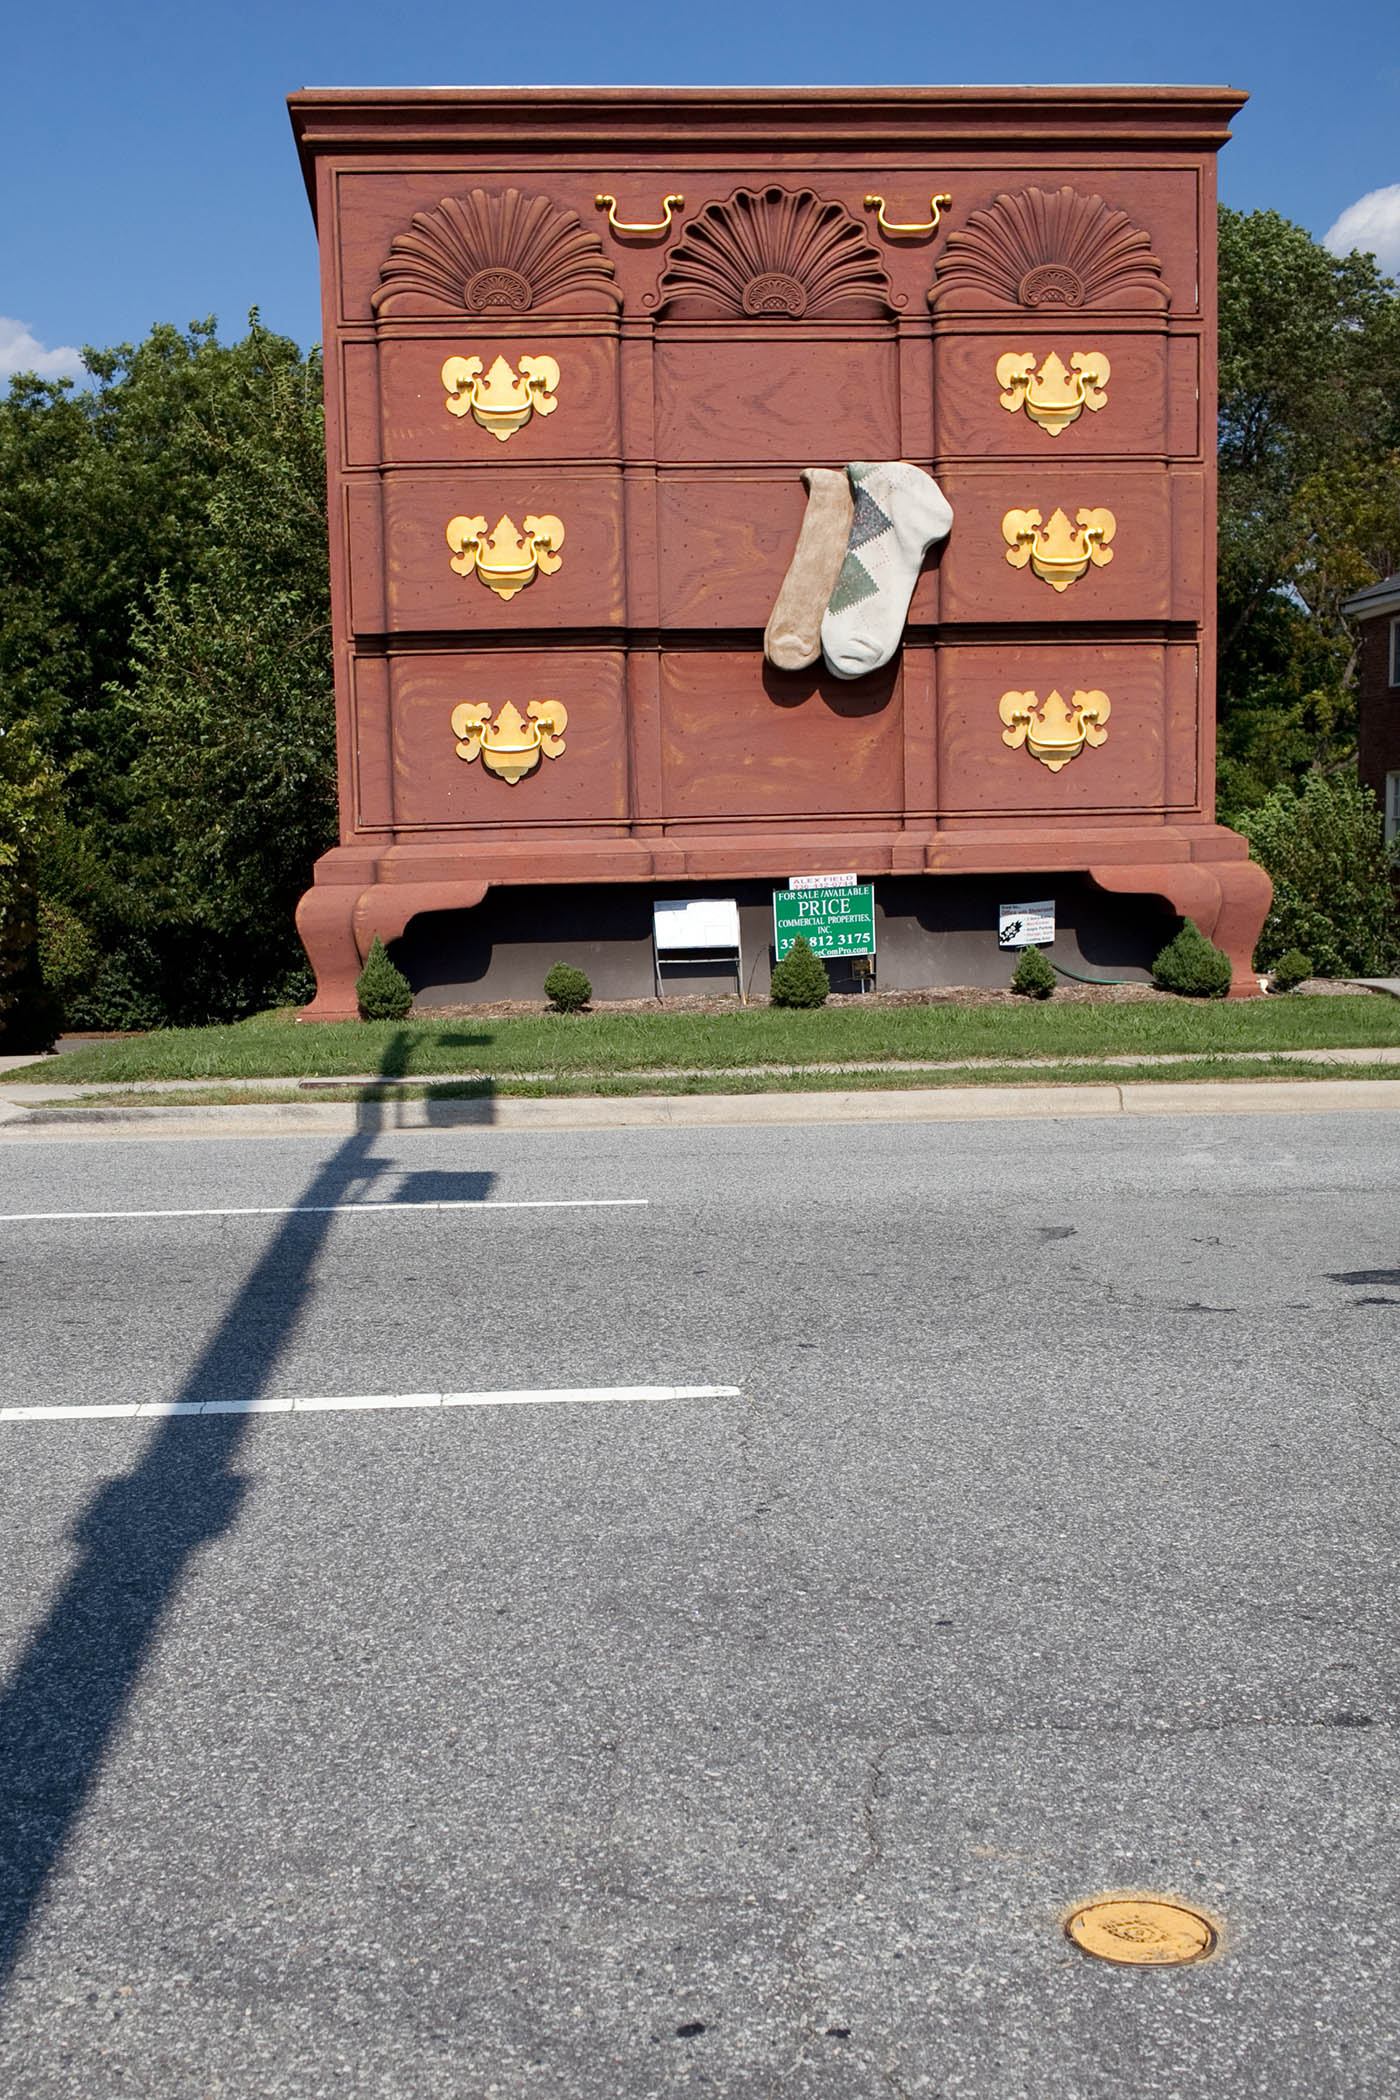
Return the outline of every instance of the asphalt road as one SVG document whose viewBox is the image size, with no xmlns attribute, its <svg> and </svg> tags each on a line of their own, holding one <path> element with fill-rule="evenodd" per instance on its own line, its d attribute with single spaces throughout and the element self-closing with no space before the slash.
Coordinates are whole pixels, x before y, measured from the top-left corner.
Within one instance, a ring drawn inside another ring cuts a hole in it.
<svg viewBox="0 0 1400 2100">
<path fill-rule="evenodd" d="M 0 1405 L 31 1407 L 637 1386 L 736 1386 L 738 1397 L 0 1422 L 0 2001 L 0 2088 L 12 2100 L 715 2096 L 1136 2100 L 1393 2099 L 1400 2087 L 1400 1692 L 1396 1481 L 1400 1466 L 1400 1122 L 1327 1113 L 1308 1117 L 512 1134 L 488 1129 L 240 1141 L 27 1143 L 0 1150 Z M 1194 1901 L 1222 1924 L 1222 1952 L 1197 1967 L 1129 1970 L 1092 1961 L 1062 1936 L 1068 1907 L 1098 1892 L 1146 1888 Z M 232 1209 L 308 1205 L 279 1216 L 16 1218 L 15 1213 Z"/>
</svg>

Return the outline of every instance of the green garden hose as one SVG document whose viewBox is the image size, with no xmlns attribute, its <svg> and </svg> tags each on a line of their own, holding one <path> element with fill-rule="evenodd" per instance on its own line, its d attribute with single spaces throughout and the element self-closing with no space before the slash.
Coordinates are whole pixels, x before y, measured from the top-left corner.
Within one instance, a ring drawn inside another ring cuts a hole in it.
<svg viewBox="0 0 1400 2100">
<path fill-rule="evenodd" d="M 1137 979 L 1113 979 L 1086 976 L 1065 967 L 1047 955 L 1046 959 L 1058 974 L 1084 984 L 1112 986 L 1135 984 L 1142 981 Z"/>
</svg>

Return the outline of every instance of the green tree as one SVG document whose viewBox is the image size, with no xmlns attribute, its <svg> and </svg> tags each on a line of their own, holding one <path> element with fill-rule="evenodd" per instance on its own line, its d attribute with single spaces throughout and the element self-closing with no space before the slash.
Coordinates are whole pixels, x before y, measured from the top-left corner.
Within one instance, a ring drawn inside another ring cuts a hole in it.
<svg viewBox="0 0 1400 2100">
<path fill-rule="evenodd" d="M 57 803 L 59 778 L 45 756 L 33 724 L 23 717 L 0 724 L 0 1042 L 15 1041 L 20 991 L 32 959 L 37 933 L 36 863 L 38 843 Z"/>
<path fill-rule="evenodd" d="M 21 376 L 0 403 L 0 730 L 29 721 L 45 766 L 62 784 L 34 850 L 39 894 L 65 935 L 50 952 L 99 958 L 85 984 L 68 975 L 69 1018 L 95 1025 L 228 1017 L 290 989 L 301 968 L 290 915 L 316 853 L 333 840 L 333 744 L 319 357 L 262 328 L 255 312 L 244 339 L 220 344 L 212 318 L 183 333 L 162 325 L 140 345 L 84 353 L 92 385 L 82 391 Z"/>
<path fill-rule="evenodd" d="M 1384 846 L 1382 820 L 1373 795 L 1348 772 L 1309 775 L 1298 792 L 1281 786 L 1243 818 L 1253 857 L 1267 869 L 1274 883 L 1273 901 L 1256 950 L 1256 968 L 1267 969 L 1292 948 L 1306 953 L 1319 976 L 1388 975 L 1400 968 L 1400 921 L 1392 879 L 1396 856 Z"/>
<path fill-rule="evenodd" d="M 324 493 L 324 454 L 320 404 L 295 365 L 268 370 L 260 419 L 224 435 L 207 503 L 208 544 L 197 574 L 181 589 L 162 573 L 134 625 L 130 673 L 116 695 L 134 754 L 129 777 L 128 839 L 138 858 L 147 922 L 185 959 L 185 1000 L 203 1014 L 240 1011 L 296 989 L 305 968 L 292 917 L 315 858 L 335 838 L 334 731 Z"/>
<path fill-rule="evenodd" d="M 1298 783 L 1308 769 L 1346 765 L 1355 753 L 1355 637 L 1340 607 L 1348 596 L 1400 566 L 1400 297 L 1370 256 L 1333 257 L 1301 229 L 1272 211 L 1244 215 L 1225 210 L 1220 214 L 1220 690 L 1220 804 L 1234 815 L 1263 799 L 1276 785 Z"/>
</svg>

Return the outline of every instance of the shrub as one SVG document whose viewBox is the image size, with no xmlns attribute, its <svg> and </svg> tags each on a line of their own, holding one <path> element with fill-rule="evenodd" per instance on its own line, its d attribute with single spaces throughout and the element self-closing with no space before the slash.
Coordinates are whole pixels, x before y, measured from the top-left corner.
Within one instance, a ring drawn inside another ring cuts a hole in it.
<svg viewBox="0 0 1400 2100">
<path fill-rule="evenodd" d="M 551 967 L 544 981 L 544 991 L 554 1011 L 561 1013 L 576 1013 L 587 1007 L 592 997 L 592 985 L 586 973 L 561 961 Z"/>
<path fill-rule="evenodd" d="M 1315 974 L 1311 958 L 1296 948 L 1286 951 L 1274 964 L 1271 975 L 1271 988 L 1277 992 L 1289 992 Z"/>
<path fill-rule="evenodd" d="M 15 879 L 15 871 L 0 864 L 0 1032 L 5 1029 L 16 1012 L 35 941 L 34 900 L 28 886 Z"/>
<path fill-rule="evenodd" d="M 1223 997 L 1231 987 L 1232 967 L 1229 958 L 1202 935 L 1194 922 L 1188 918 L 1176 936 L 1159 953 L 1152 966 L 1153 980 L 1160 989 L 1191 997 Z"/>
<path fill-rule="evenodd" d="M 814 954 L 806 937 L 799 936 L 794 939 L 785 955 L 773 968 L 770 986 L 770 998 L 774 1005 L 786 1007 L 817 1007 L 824 1003 L 830 992 L 830 983 L 825 966 Z"/>
<path fill-rule="evenodd" d="M 356 981 L 356 994 L 361 1017 L 367 1020 L 396 1020 L 405 1018 L 411 1009 L 413 994 L 408 980 L 389 959 L 380 937 L 376 933 L 363 969 Z"/>
<path fill-rule="evenodd" d="M 1252 857 L 1266 868 L 1274 883 L 1274 898 L 1255 953 L 1256 966 L 1263 971 L 1293 948 L 1310 955 L 1317 973 L 1326 976 L 1382 976 L 1400 969 L 1400 923 L 1380 812 L 1373 796 L 1352 774 L 1310 775 L 1299 793 L 1281 787 L 1239 821 L 1248 836 Z"/>
<path fill-rule="evenodd" d="M 1056 988 L 1057 981 L 1054 969 L 1038 947 L 1028 946 L 1022 951 L 1011 981 L 1012 992 L 1025 996 L 1043 999 L 1051 996 Z"/>
<path fill-rule="evenodd" d="M 101 961 L 100 950 L 90 930 L 70 906 L 54 899 L 40 898 L 37 915 L 38 958 L 44 984 L 56 1002 L 58 1010 L 65 1019 L 78 1004 L 96 979 Z"/>
</svg>

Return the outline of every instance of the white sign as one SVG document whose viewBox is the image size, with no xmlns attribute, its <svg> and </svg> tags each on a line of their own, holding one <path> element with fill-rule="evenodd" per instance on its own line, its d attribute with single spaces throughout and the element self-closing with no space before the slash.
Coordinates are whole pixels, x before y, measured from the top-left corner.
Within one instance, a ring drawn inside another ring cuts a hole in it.
<svg viewBox="0 0 1400 2100">
<path fill-rule="evenodd" d="M 859 878 L 856 873 L 848 874 L 823 874 L 789 877 L 789 888 L 793 890 L 802 890 L 819 888 L 843 888 L 857 886 Z"/>
<path fill-rule="evenodd" d="M 733 954 L 740 949 L 739 916 L 737 901 L 730 899 L 698 899 L 658 902 L 654 905 L 654 931 L 657 953 L 693 950 L 722 950 Z"/>
<path fill-rule="evenodd" d="M 1002 948 L 1018 948 L 1053 944 L 1055 937 L 1055 904 L 1053 899 L 1027 903 L 1007 904 L 999 906 L 998 945 Z"/>
</svg>

